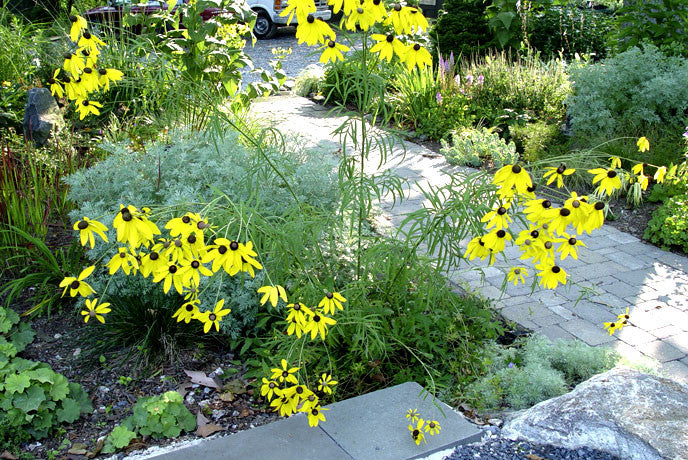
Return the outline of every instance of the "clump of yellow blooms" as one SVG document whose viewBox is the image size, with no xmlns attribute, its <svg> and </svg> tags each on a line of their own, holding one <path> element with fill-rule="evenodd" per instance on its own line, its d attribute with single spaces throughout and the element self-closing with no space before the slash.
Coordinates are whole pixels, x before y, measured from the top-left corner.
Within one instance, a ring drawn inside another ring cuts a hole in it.
<svg viewBox="0 0 688 460">
<path fill-rule="evenodd" d="M 638 184 L 645 191 L 650 179 L 644 174 L 648 165 L 641 163 L 633 166 L 630 173 L 621 169 L 621 159 L 612 156 L 609 168 L 597 168 L 587 171 L 593 175 L 592 183 L 598 187 L 592 196 L 582 196 L 565 188 L 565 179 L 576 171 L 564 164 L 546 169 L 543 175 L 547 185 L 554 185 L 558 188 L 564 187 L 567 196 L 559 207 L 547 199 L 536 198 L 535 193 L 536 187 L 528 172 L 520 164 L 506 165 L 495 173 L 492 183 L 497 186 L 496 194 L 498 201 L 494 208 L 484 215 L 481 220 L 485 225 L 485 233 L 472 239 L 468 244 L 464 257 L 469 260 L 475 259 L 488 260 L 489 265 L 494 264 L 497 255 L 503 253 L 508 244 L 521 250 L 520 260 L 529 261 L 534 267 L 541 286 L 547 289 L 556 289 L 559 285 L 567 283 L 567 272 L 558 264 L 569 256 L 577 260 L 579 248 L 586 246 L 580 237 L 585 233 L 589 234 L 603 225 L 605 204 L 600 198 L 610 196 L 622 187 L 622 174 L 627 184 Z M 507 281 L 516 284 L 525 282 L 529 272 L 524 266 L 513 266 L 508 272 Z M 511 230 L 509 226 L 520 211 L 525 217 L 529 227 L 517 232 Z M 629 318 L 628 309 L 624 315 L 620 315 L 617 322 L 604 324 L 610 334 L 626 325 Z M 667 167 L 652 167 L 656 169 L 654 180 L 659 183 L 675 174 L 675 167 L 667 171 Z M 640 151 L 649 150 L 649 141 L 644 137 L 639 139 L 637 144 Z"/>
<path fill-rule="evenodd" d="M 70 39 L 75 45 L 75 49 L 65 54 L 63 66 L 55 70 L 52 77 L 47 80 L 52 95 L 61 98 L 65 96 L 69 100 L 74 102 L 81 121 L 90 114 L 99 115 L 102 104 L 94 100 L 93 94 L 102 91 L 108 91 L 111 83 L 121 80 L 123 76 L 122 72 L 113 68 L 98 67 L 98 58 L 105 43 L 87 29 L 87 21 L 82 17 L 74 14 L 69 18 L 72 24 L 69 35 Z"/>
<path fill-rule="evenodd" d="M 432 436 L 439 433 L 441 429 L 439 422 L 435 420 L 426 420 L 420 417 L 417 409 L 409 409 L 406 414 L 406 419 L 412 422 L 408 425 L 408 429 L 414 442 L 418 445 L 422 442 L 427 443 L 425 435 L 427 432 Z"/>
<path fill-rule="evenodd" d="M 389 27 L 389 34 L 372 34 L 371 38 L 377 42 L 369 51 L 379 55 L 380 59 L 391 60 L 394 54 L 411 70 L 417 66 L 424 67 L 432 64 L 431 54 L 418 43 L 407 39 L 429 29 L 428 22 L 419 8 L 405 5 L 403 2 L 393 3 L 388 10 L 381 0 L 328 0 L 328 4 L 332 6 L 334 14 L 344 12 L 339 27 L 353 32 L 359 28 L 365 32 L 377 24 Z M 343 52 L 349 51 L 350 48 L 337 42 L 337 35 L 327 23 L 313 15 L 316 11 L 314 0 L 291 0 L 280 16 L 289 16 L 288 25 L 296 17 L 298 23 L 296 35 L 299 44 L 304 43 L 309 46 L 319 45 L 322 51 L 320 62 L 324 63 L 344 59 Z"/>
</svg>

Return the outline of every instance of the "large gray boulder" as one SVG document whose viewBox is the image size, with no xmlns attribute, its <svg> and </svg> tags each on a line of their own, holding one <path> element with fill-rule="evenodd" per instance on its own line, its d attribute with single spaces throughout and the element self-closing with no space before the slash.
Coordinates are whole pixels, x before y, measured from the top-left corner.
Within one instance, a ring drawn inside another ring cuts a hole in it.
<svg viewBox="0 0 688 460">
<path fill-rule="evenodd" d="M 648 459 L 688 459 L 688 386 L 668 379 L 654 376 L 630 369 L 616 368 L 581 383 L 570 393 L 537 404 L 506 424 L 501 432 L 505 437 L 575 449 L 585 446 L 609 452 L 623 459 L 643 460 Z"/>
<path fill-rule="evenodd" d="M 33 140 L 36 146 L 43 146 L 49 138 L 51 131 L 59 132 L 64 126 L 64 120 L 61 112 L 54 98 L 48 88 L 33 88 L 28 91 L 28 98 L 25 110 L 23 125 L 24 134 L 27 139 Z"/>
</svg>

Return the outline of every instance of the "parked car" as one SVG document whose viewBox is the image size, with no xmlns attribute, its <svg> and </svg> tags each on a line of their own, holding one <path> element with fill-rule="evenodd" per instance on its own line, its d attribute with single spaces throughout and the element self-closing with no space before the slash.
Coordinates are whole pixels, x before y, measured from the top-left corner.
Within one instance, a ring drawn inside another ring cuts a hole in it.
<svg viewBox="0 0 688 460">
<path fill-rule="evenodd" d="M 287 7 L 287 1 L 279 0 L 247 0 L 247 2 L 254 12 L 258 14 L 253 31 L 255 36 L 260 39 L 267 39 L 273 37 L 276 32 L 278 27 L 287 25 L 288 16 L 282 17 L 279 14 Z M 328 20 L 333 16 L 326 0 L 314 0 L 317 10 L 312 16 L 325 20 Z M 290 25 L 295 25 L 297 22 L 295 15 Z"/>
<path fill-rule="evenodd" d="M 121 26 L 123 16 L 128 13 L 151 15 L 168 8 L 168 4 L 160 0 L 150 0 L 140 3 L 133 0 L 110 0 L 108 5 L 94 8 L 87 11 L 82 14 L 85 19 L 97 27 L 101 24 L 111 24 L 116 27 Z M 286 26 L 288 17 L 281 17 L 280 14 L 287 5 L 287 1 L 277 0 L 248 0 L 248 4 L 257 15 L 256 22 L 253 31 L 256 37 L 260 39 L 265 39 L 273 37 L 279 26 Z M 324 20 L 330 20 L 331 12 L 327 4 L 327 0 L 315 0 L 317 10 L 313 15 Z M 221 8 L 207 8 L 201 14 L 204 22 L 224 12 Z M 135 27 L 132 32 L 139 33 L 141 27 Z M 295 16 L 291 25 L 297 24 Z M 185 4 L 189 0 L 182 0 Z M 174 6 L 173 11 L 178 7 Z"/>
</svg>

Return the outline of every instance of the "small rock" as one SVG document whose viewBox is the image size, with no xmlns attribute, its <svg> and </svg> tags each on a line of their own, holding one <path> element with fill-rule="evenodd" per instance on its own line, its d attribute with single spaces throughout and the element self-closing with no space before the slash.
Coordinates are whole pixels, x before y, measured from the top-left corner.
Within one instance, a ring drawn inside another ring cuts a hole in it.
<svg viewBox="0 0 688 460">
<path fill-rule="evenodd" d="M 204 387 L 203 392 L 203 393 L 207 395 L 208 394 L 212 391 L 209 387 Z"/>
<path fill-rule="evenodd" d="M 60 355 L 58 354 L 56 355 L 55 356 L 55 360 L 60 360 L 62 359 Z"/>
<path fill-rule="evenodd" d="M 226 415 L 227 411 L 220 409 L 216 409 L 212 411 L 212 416 L 214 420 L 217 420 L 222 417 Z"/>
<path fill-rule="evenodd" d="M 62 334 L 58 333 L 57 332 L 54 336 L 55 339 L 60 339 L 62 336 Z"/>
<path fill-rule="evenodd" d="M 73 353 L 73 357 L 75 357 L 75 358 L 79 356 L 81 352 L 81 348 L 76 348 Z"/>
<path fill-rule="evenodd" d="M 24 135 L 28 140 L 32 140 L 38 147 L 43 146 L 47 141 L 51 133 L 60 131 L 65 124 L 60 108 L 48 88 L 33 88 L 28 91 L 27 102 L 25 108 L 23 124 Z"/>
<path fill-rule="evenodd" d="M 102 393 L 107 393 L 111 390 L 107 387 L 102 385 L 98 387 L 98 391 Z"/>
<path fill-rule="evenodd" d="M 209 400 L 203 400 L 199 402 L 199 406 L 201 407 L 205 407 L 209 405 L 210 405 L 211 401 Z"/>
<path fill-rule="evenodd" d="M 501 427 L 503 423 L 504 422 L 500 419 L 496 418 L 491 418 L 487 420 L 487 422 L 489 425 L 493 425 L 499 427 Z"/>
<path fill-rule="evenodd" d="M 223 369 L 220 367 L 218 367 L 218 368 L 209 374 L 208 377 L 213 378 L 213 377 L 223 375 L 224 373 Z"/>
<path fill-rule="evenodd" d="M 186 396 L 185 401 L 186 403 L 190 405 L 191 405 L 195 404 L 195 400 L 193 396 L 194 395 L 190 393 Z"/>
<path fill-rule="evenodd" d="M 240 414 L 240 412 L 236 410 L 235 409 L 232 413 L 232 416 L 235 417 L 239 416 Z"/>
</svg>

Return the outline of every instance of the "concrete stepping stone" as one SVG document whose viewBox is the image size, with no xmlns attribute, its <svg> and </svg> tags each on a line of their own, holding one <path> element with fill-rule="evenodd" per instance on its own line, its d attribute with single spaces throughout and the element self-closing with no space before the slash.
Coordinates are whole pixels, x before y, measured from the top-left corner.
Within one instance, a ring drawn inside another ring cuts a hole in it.
<svg viewBox="0 0 688 460">
<path fill-rule="evenodd" d="M 379 460 L 392 459 L 396 460 L 422 458 L 436 452 L 480 440 L 483 432 L 445 404 L 425 393 L 419 383 L 409 382 L 329 405 L 325 411 L 326 421 L 315 428 L 309 428 L 305 414 L 298 414 L 287 419 L 224 437 L 211 438 L 188 447 L 153 457 L 156 460 L 222 459 L 337 460 Z M 427 443 L 415 444 L 407 428 L 409 423 L 405 416 L 409 408 L 418 409 L 421 417 L 438 421 L 442 428 L 439 434 L 427 437 Z"/>
</svg>

